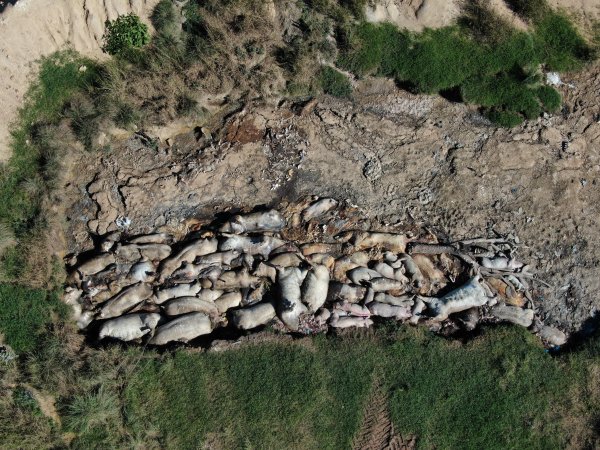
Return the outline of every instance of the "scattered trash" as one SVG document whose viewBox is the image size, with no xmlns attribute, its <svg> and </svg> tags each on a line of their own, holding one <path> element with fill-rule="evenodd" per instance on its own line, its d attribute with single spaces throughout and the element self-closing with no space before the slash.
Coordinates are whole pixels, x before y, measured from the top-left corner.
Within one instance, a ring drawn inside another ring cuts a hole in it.
<svg viewBox="0 0 600 450">
<path fill-rule="evenodd" d="M 549 72 L 547 73 L 546 74 L 546 80 L 547 84 L 558 87 L 559 86 L 565 85 L 570 88 L 575 88 L 575 85 L 571 84 L 566 84 L 562 82 L 560 75 L 556 72 Z"/>
</svg>

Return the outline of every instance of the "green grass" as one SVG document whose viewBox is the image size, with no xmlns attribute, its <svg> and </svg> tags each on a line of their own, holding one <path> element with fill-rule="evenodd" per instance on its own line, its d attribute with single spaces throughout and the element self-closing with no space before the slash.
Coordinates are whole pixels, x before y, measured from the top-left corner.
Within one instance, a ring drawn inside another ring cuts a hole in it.
<svg viewBox="0 0 600 450">
<path fill-rule="evenodd" d="M 177 12 L 172 0 L 160 0 L 156 5 L 151 14 L 150 19 L 157 33 L 162 34 L 171 34 L 175 32 L 175 24 L 177 20 Z"/>
<path fill-rule="evenodd" d="M 12 156 L 9 162 L 0 173 L 0 221 L 11 229 L 20 246 L 4 255 L 4 278 L 17 279 L 31 267 L 27 262 L 28 254 L 27 247 L 45 228 L 45 217 L 41 214 L 42 202 L 54 186 L 59 174 L 60 160 L 65 151 L 65 130 L 59 128 L 62 120 L 71 113 L 65 109 L 75 94 L 86 91 L 96 80 L 97 70 L 95 64 L 69 51 L 57 53 L 41 61 L 39 79 L 30 89 L 26 96 L 25 103 L 13 128 L 11 146 Z"/>
<path fill-rule="evenodd" d="M 481 335 L 466 343 L 435 336 L 423 328 L 397 325 L 339 336 L 318 336 L 295 343 L 263 343 L 218 353 L 202 353 L 183 350 L 161 353 L 151 350 L 116 345 L 98 349 L 71 346 L 69 333 L 50 331 L 36 350 L 19 364 L 24 369 L 23 382 L 55 395 L 64 426 L 53 431 L 48 446 L 59 447 L 60 433 L 76 433 L 70 448 L 139 448 L 196 449 L 208 444 L 216 448 L 307 449 L 350 449 L 375 380 L 387 396 L 389 410 L 396 430 L 404 436 L 416 434 L 418 448 L 502 449 L 507 448 L 595 448 L 600 442 L 600 435 L 595 425 L 600 417 L 600 340 L 598 335 L 570 353 L 552 357 L 527 330 L 509 325 L 484 329 Z M 12 394 L 6 406 L 14 414 L 21 413 L 21 434 L 33 443 L 41 440 L 37 433 L 49 433 L 24 395 Z M 7 429 L 12 443 L 19 434 L 17 425 L 5 423 L 10 416 L 0 413 L 0 430 Z M 38 429 L 26 428 L 32 422 L 39 423 Z"/>
<path fill-rule="evenodd" d="M 351 28 L 346 38 L 348 44 L 338 59 L 339 66 L 360 76 L 373 75 L 394 78 L 398 83 L 415 92 L 436 93 L 447 90 L 460 90 L 465 101 L 484 107 L 491 119 L 504 126 L 510 126 L 521 122 L 523 118 L 530 119 L 538 117 L 542 111 L 556 111 L 559 95 L 553 88 L 547 87 L 540 89 L 540 76 L 536 69 L 543 63 L 548 70 L 566 71 L 576 69 L 595 57 L 592 50 L 568 19 L 556 13 L 547 12 L 537 20 L 530 33 L 507 30 L 500 37 L 496 35 L 491 41 L 481 38 L 481 33 L 489 33 L 492 27 L 489 13 L 477 10 L 460 25 L 416 33 L 398 29 L 392 24 L 360 23 Z"/>
<path fill-rule="evenodd" d="M 18 353 L 33 351 L 39 343 L 45 331 L 44 327 L 52 322 L 52 313 L 58 311 L 64 317 L 68 315 L 66 308 L 55 295 L 49 295 L 46 290 L 28 288 L 16 285 L 0 284 L 0 324 L 0 331 L 4 336 L 5 341 Z"/>
<path fill-rule="evenodd" d="M 350 97 L 352 91 L 352 87 L 346 75 L 345 75 L 330 67 L 323 67 L 319 76 L 319 80 L 322 90 L 327 94 L 338 97 Z"/>
<path fill-rule="evenodd" d="M 266 344 L 223 353 L 193 354 L 182 352 L 147 359 L 129 378 L 124 396 L 125 427 L 132 435 L 156 438 L 162 448 L 200 448 L 207 440 L 226 448 L 319 448 L 328 449 L 349 448 L 361 419 L 361 413 L 375 377 L 380 379 L 389 396 L 389 407 L 396 429 L 405 435 L 417 434 L 419 448 L 563 448 L 571 434 L 564 425 L 576 408 L 571 397 L 575 382 L 583 389 L 590 382 L 588 364 L 600 364 L 598 353 L 578 352 L 555 359 L 544 351 L 536 337 L 517 327 L 499 327 L 485 330 L 482 336 L 464 345 L 435 336 L 422 329 L 400 327 L 396 332 L 359 333 L 345 338 L 314 337 L 306 346 L 284 344 Z M 578 420 L 594 417 L 600 402 L 599 397 L 588 401 L 579 412 Z"/>
</svg>

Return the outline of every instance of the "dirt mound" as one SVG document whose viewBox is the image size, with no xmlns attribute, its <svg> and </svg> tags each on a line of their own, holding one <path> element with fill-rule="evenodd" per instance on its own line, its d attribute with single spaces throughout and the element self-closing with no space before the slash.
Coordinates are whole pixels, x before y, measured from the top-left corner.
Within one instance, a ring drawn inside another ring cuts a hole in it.
<svg viewBox="0 0 600 450">
<path fill-rule="evenodd" d="M 369 22 L 390 22 L 395 24 L 402 28 L 406 28 L 415 31 L 419 31 L 425 28 L 438 28 L 446 26 L 454 22 L 460 14 L 460 2 L 456 0 L 384 0 L 366 5 L 366 17 Z"/>
<path fill-rule="evenodd" d="M 9 140 L 9 127 L 14 120 L 30 82 L 34 79 L 36 68 L 35 62 L 40 58 L 68 46 L 87 56 L 98 58 L 104 58 L 101 48 L 105 21 L 114 19 L 119 15 L 133 12 L 146 20 L 158 0 L 21 0 L 13 6 L 9 4 L 0 17 L 0 67 L 3 83 L 0 89 L 0 103 L 3 107 L 3 119 L 0 125 L 0 161 L 5 161 L 10 157 Z"/>
</svg>

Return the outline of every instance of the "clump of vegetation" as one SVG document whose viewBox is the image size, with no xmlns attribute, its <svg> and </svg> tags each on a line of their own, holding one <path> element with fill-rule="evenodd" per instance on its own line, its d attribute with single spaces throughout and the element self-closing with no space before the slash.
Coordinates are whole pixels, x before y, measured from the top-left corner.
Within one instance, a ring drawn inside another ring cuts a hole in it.
<svg viewBox="0 0 600 450">
<path fill-rule="evenodd" d="M 560 107 L 562 103 L 562 99 L 560 94 L 554 89 L 548 86 L 540 86 L 537 91 L 537 95 L 545 110 L 553 112 L 557 111 Z"/>
<path fill-rule="evenodd" d="M 150 17 L 151 22 L 158 34 L 173 34 L 175 30 L 177 18 L 177 12 L 172 0 L 161 0 L 155 7 Z"/>
<path fill-rule="evenodd" d="M 40 414 L 39 408 L 37 403 L 31 392 L 27 389 L 23 387 L 19 386 L 13 392 L 13 402 L 18 408 L 32 412 L 36 414 Z"/>
<path fill-rule="evenodd" d="M 139 119 L 139 115 L 134 107 L 128 104 L 123 103 L 117 107 L 117 110 L 113 118 L 114 123 L 118 126 L 125 129 L 129 128 L 133 124 Z"/>
<path fill-rule="evenodd" d="M 460 26 L 429 30 L 417 34 L 401 30 L 390 24 L 361 23 L 351 28 L 347 38 L 349 44 L 337 60 L 340 66 L 360 76 L 375 75 L 391 77 L 415 92 L 435 93 L 447 90 L 459 89 L 465 101 L 483 106 L 491 119 L 504 126 L 535 118 L 544 110 L 555 111 L 558 93 L 549 87 L 542 88 L 538 68 L 542 63 L 550 70 L 564 71 L 574 69 L 593 58 L 593 52 L 568 19 L 548 10 L 536 21 L 532 33 L 511 30 L 482 3 L 476 2 L 471 5 Z"/>
<path fill-rule="evenodd" d="M 113 21 L 107 20 L 105 24 L 106 30 L 103 39 L 104 40 L 103 51 L 111 55 L 116 55 L 121 54 L 131 49 L 141 48 L 150 42 L 150 36 L 147 25 L 143 23 L 137 15 L 133 14 L 119 16 L 119 17 Z"/>
<path fill-rule="evenodd" d="M 55 297 L 49 296 L 45 290 L 39 289 L 30 289 L 16 285 L 0 284 L 0 308 L 3 312 L 0 316 L 0 329 L 9 345 L 18 353 L 28 352 L 35 349 L 45 331 L 44 327 L 52 321 L 52 311 L 62 311 L 63 317 L 67 316 L 65 306 Z"/>
<path fill-rule="evenodd" d="M 511 26 L 508 22 L 497 15 L 491 8 L 487 0 L 472 0 L 464 3 L 463 8 L 463 15 L 459 19 L 459 23 L 464 29 L 468 29 L 477 40 L 481 42 L 494 43 L 500 42 L 509 34 L 513 32 Z"/>
<path fill-rule="evenodd" d="M 70 139 L 76 140 L 70 133 L 69 126 L 63 123 L 64 117 L 72 114 L 66 106 L 74 96 L 87 90 L 95 81 L 98 72 L 96 64 L 71 52 L 58 53 L 42 61 L 38 81 L 32 87 L 26 97 L 25 104 L 12 135 L 12 158 L 0 175 L 0 220 L 6 228 L 4 234 L 11 243 L 16 242 L 17 246 L 6 246 L 3 256 L 3 276 L 4 280 L 25 282 L 22 278 L 26 273 L 28 281 L 32 279 L 32 274 L 40 274 L 35 280 L 48 279 L 51 274 L 51 264 L 43 241 L 47 223 L 44 202 L 54 187 L 60 171 L 60 160 Z M 84 122 L 73 121 L 73 127 L 77 132 L 79 126 L 85 126 Z M 84 128 L 79 127 L 80 135 L 85 138 Z M 37 287 L 45 286 L 42 281 Z"/>
<path fill-rule="evenodd" d="M 346 75 L 345 75 L 330 67 L 324 67 L 321 71 L 319 79 L 322 90 L 327 94 L 338 97 L 349 97 L 352 92 L 352 87 Z"/>
<path fill-rule="evenodd" d="M 544 17 L 549 12 L 549 7 L 546 0 L 506 0 L 507 5 L 518 15 L 524 19 L 530 21 L 537 21 Z"/>
<path fill-rule="evenodd" d="M 577 69 L 585 62 L 591 60 L 595 57 L 593 49 L 578 32 L 574 25 L 565 17 L 557 13 L 549 12 L 541 19 L 536 23 L 535 28 L 534 36 L 538 60 L 546 65 L 549 70 L 558 71 L 565 71 Z"/>
</svg>

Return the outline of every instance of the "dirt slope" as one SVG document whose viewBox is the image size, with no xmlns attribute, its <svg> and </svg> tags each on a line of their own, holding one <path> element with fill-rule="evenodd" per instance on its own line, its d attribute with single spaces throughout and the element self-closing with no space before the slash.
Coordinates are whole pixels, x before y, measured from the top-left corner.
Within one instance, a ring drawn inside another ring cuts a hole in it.
<svg viewBox="0 0 600 450">
<path fill-rule="evenodd" d="M 495 232 L 516 234 L 525 245 L 521 255 L 552 288 L 538 287 L 536 306 L 545 322 L 571 331 L 579 328 L 600 306 L 596 293 L 600 288 L 597 272 L 600 256 L 596 219 L 600 202 L 600 122 L 600 108 L 595 97 L 600 88 L 599 65 L 595 65 L 578 75 L 564 79 L 575 87 L 561 86 L 566 106 L 561 114 L 529 122 L 512 130 L 494 128 L 470 106 L 451 103 L 438 96 L 416 96 L 397 89 L 392 82 L 370 79 L 360 85 L 353 102 L 324 97 L 303 112 L 286 103 L 278 108 L 249 104 L 223 122 L 201 123 L 196 131 L 154 143 L 151 136 L 136 135 L 110 152 L 96 155 L 93 165 L 88 152 L 73 160 L 73 183 L 64 191 L 69 203 L 70 251 L 92 247 L 88 232 L 101 233 L 116 229 L 115 221 L 121 216 L 132 219 L 132 232 L 148 232 L 157 228 L 184 229 L 191 217 L 211 217 L 215 208 L 271 204 L 312 194 L 350 200 L 371 216 L 388 223 L 417 221 L 453 239 L 489 236 Z"/>
<path fill-rule="evenodd" d="M 136 13 L 146 20 L 158 0 L 21 0 L 14 6 L 9 6 L 0 17 L 0 70 L 3 82 L 0 88 L 0 105 L 2 105 L 2 120 L 0 124 L 0 162 L 10 158 L 9 141 L 9 126 L 14 120 L 28 86 L 35 75 L 36 61 L 43 56 L 65 47 L 69 46 L 85 55 L 102 59 L 101 43 L 105 21 L 130 12 Z"/>
</svg>

